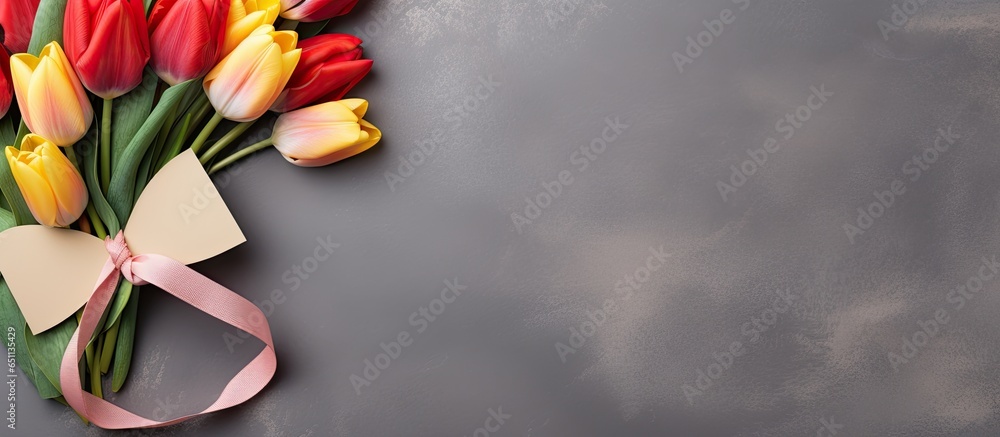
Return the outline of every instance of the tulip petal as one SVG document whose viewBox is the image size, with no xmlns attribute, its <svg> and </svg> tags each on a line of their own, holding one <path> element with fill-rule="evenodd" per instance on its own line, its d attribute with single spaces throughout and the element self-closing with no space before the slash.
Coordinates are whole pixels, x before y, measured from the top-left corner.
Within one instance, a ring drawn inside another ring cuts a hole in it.
<svg viewBox="0 0 1000 437">
<path fill-rule="evenodd" d="M 130 91 L 141 83 L 143 70 L 150 57 L 148 34 L 144 12 L 138 17 L 134 6 L 142 2 L 117 0 L 103 3 L 95 26 L 88 36 L 89 40 L 83 50 L 71 57 L 84 84 L 90 91 L 105 99 L 115 98 Z M 67 41 L 74 41 L 68 37 Z"/>
<path fill-rule="evenodd" d="M 300 58 L 301 50 L 296 49 L 290 52 L 282 54 L 281 62 L 282 64 L 282 73 L 278 81 L 277 86 L 269 99 L 266 110 L 267 108 L 271 107 L 281 94 L 288 83 Z"/>
<path fill-rule="evenodd" d="M 251 36 L 221 65 L 221 69 L 208 91 L 212 104 L 225 118 L 236 121 L 248 121 L 259 117 L 254 115 L 261 106 L 268 102 L 282 75 L 281 53 L 277 45 L 269 44 L 270 38 Z M 257 43 L 261 38 L 265 44 L 263 46 Z"/>
<path fill-rule="evenodd" d="M 63 43 L 68 57 L 74 64 L 82 56 L 90 43 L 91 36 L 93 35 L 93 22 L 92 9 L 86 0 L 69 0 L 66 4 L 65 16 L 63 30 Z"/>
<path fill-rule="evenodd" d="M 36 220 L 40 223 L 47 226 L 56 226 L 57 211 L 55 198 L 46 179 L 27 163 L 23 162 L 20 156 L 13 155 L 21 153 L 12 147 L 6 147 L 6 154 L 15 180 L 25 201 Z"/>
<path fill-rule="evenodd" d="M 324 65 L 313 71 L 313 75 L 309 77 L 300 76 L 297 68 L 279 101 L 271 109 L 278 112 L 285 112 L 298 109 L 313 103 L 336 101 L 341 99 L 363 79 L 372 68 L 372 60 L 359 60 L 357 61 L 337 62 Z"/>
<path fill-rule="evenodd" d="M 348 13 L 357 4 L 358 0 L 285 0 L 282 10 L 282 17 L 287 19 L 305 22 L 314 22 L 328 19 Z"/>
<path fill-rule="evenodd" d="M 329 155 L 360 141 L 362 131 L 356 116 L 348 107 L 337 102 L 324 104 L 302 109 L 285 114 L 279 117 L 274 126 L 272 137 L 275 146 L 283 155 L 301 159 L 316 159 Z"/>
<path fill-rule="evenodd" d="M 27 52 L 33 25 L 34 19 L 36 15 L 40 0 L 2 0 L 0 3 L 0 28 L 4 29 L 4 34 L 2 42 L 11 52 L 16 53 Z"/>
<path fill-rule="evenodd" d="M 26 54 L 18 54 L 11 57 L 11 77 L 16 99 L 21 110 L 22 116 L 26 124 L 29 128 L 33 125 L 30 111 L 27 111 L 28 105 L 28 90 L 32 74 L 37 67 L 39 59 L 33 56 Z"/>
<path fill-rule="evenodd" d="M 231 21 L 228 26 L 224 46 L 223 53 L 226 54 L 230 53 L 258 27 L 268 24 L 266 21 L 266 13 L 262 11 L 258 11 L 250 14 L 243 18 L 236 21 Z"/>
<path fill-rule="evenodd" d="M 204 88 L 213 106 L 224 118 L 239 122 L 251 121 L 260 117 L 272 106 L 287 83 L 301 56 L 301 50 L 293 48 L 297 41 L 297 33 L 285 31 L 275 32 L 272 25 L 261 25 L 256 29 L 204 77 Z"/>
<path fill-rule="evenodd" d="M 270 33 L 275 43 L 280 47 L 282 52 L 285 53 L 295 50 L 298 42 L 298 36 L 297 32 L 291 31 L 276 31 Z"/>
<path fill-rule="evenodd" d="M 229 54 L 247 37 L 262 25 L 273 25 L 280 11 L 280 5 L 279 0 L 232 0 L 229 11 L 227 27 L 223 51 L 223 55 Z"/>
<path fill-rule="evenodd" d="M 81 176 L 66 157 L 57 150 L 53 154 L 43 149 L 40 160 L 44 171 L 44 175 L 53 193 L 58 213 L 57 223 L 68 225 L 73 222 L 83 214 L 87 204 L 86 190 Z"/>
<path fill-rule="evenodd" d="M 85 124 L 88 128 L 93 118 L 93 110 L 90 104 L 90 99 L 83 87 L 81 82 L 71 65 L 65 53 L 60 45 L 56 41 L 46 45 L 40 53 L 39 57 L 50 57 L 58 61 L 62 71 L 64 72 L 76 94 L 78 104 L 83 113 Z M 80 137 L 86 132 L 81 132 Z"/>
<path fill-rule="evenodd" d="M 374 146 L 381 140 L 382 134 L 376 127 L 364 120 L 360 121 L 363 135 L 365 139 L 356 144 L 346 147 L 328 155 L 314 159 L 307 159 L 295 158 L 288 156 L 284 156 L 286 160 L 295 165 L 302 167 L 319 167 L 329 165 L 342 160 L 355 156 L 368 150 Z"/>
<path fill-rule="evenodd" d="M 85 123 L 84 114 L 79 105 L 65 104 L 76 100 L 76 93 L 61 67 L 56 60 L 48 57 L 41 59 L 37 69 L 30 79 L 27 96 L 28 112 L 32 113 L 30 129 L 57 144 L 68 145 L 75 143 L 86 131 L 89 123 Z"/>
<path fill-rule="evenodd" d="M 301 159 L 315 159 L 331 154 L 342 148 L 347 147 L 359 141 L 362 132 L 359 123 L 345 123 L 330 123 L 323 125 L 302 125 L 286 131 L 279 137 L 275 138 L 275 145 L 283 154 Z"/>
<path fill-rule="evenodd" d="M 214 3 L 215 10 L 208 11 L 201 0 L 160 0 L 151 19 L 151 67 L 163 80 L 172 85 L 203 76 L 215 66 L 221 58 L 225 31 L 225 22 L 229 9 L 229 3 Z M 152 23 L 155 18 L 156 22 L 155 28 Z"/>
<path fill-rule="evenodd" d="M 353 99 L 347 99 L 341 100 L 338 102 L 350 110 L 360 119 L 366 115 L 369 105 L 368 101 L 363 99 Z"/>
<path fill-rule="evenodd" d="M 33 216 L 42 224 L 48 226 L 68 226 L 77 220 L 83 213 L 89 200 L 88 194 L 80 173 L 56 145 L 35 134 L 29 134 L 22 140 L 21 151 L 9 146 L 5 151 L 6 157 L 11 166 L 14 178 Z"/>
</svg>

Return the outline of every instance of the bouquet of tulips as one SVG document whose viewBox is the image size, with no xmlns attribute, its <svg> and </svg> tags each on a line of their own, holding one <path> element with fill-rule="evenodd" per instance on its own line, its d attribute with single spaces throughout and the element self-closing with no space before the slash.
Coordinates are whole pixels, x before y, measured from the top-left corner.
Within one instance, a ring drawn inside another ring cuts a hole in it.
<svg viewBox="0 0 1000 437">
<path fill-rule="evenodd" d="M 0 0 L 0 145 L 6 146 L 0 164 L 0 230 L 31 224 L 79 230 L 109 241 L 124 228 L 137 199 L 160 169 L 182 153 L 193 153 L 211 174 L 255 152 L 273 146 L 292 164 L 308 167 L 323 166 L 363 152 L 380 141 L 381 131 L 363 119 L 369 103 L 362 99 L 340 100 L 370 71 L 373 61 L 362 59 L 361 41 L 352 35 L 321 34 L 329 19 L 349 13 L 358 0 Z M 104 379 L 118 392 L 128 375 L 137 320 L 138 286 L 121 281 L 80 364 L 84 390 L 101 399 Z M 6 283 L 0 279 L 0 323 L 15 330 L 19 366 L 44 398 L 65 401 L 60 383 L 60 363 L 81 316 L 71 317 L 42 333 L 31 333 Z M 235 151 L 242 136 L 256 124 L 259 132 L 274 122 L 268 139 Z"/>
</svg>

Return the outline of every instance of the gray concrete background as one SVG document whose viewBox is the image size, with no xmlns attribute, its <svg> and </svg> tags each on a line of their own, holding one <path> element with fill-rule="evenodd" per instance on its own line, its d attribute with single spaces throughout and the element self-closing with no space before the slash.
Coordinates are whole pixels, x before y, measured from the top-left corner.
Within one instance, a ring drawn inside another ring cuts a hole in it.
<svg viewBox="0 0 1000 437">
<path fill-rule="evenodd" d="M 335 28 L 361 35 L 376 70 L 354 93 L 372 101 L 369 119 L 383 129 L 386 140 L 366 154 L 324 169 L 299 170 L 270 150 L 216 179 L 250 242 L 196 268 L 267 307 L 279 354 L 279 374 L 263 394 L 237 409 L 162 430 L 109 433 L 83 426 L 68 408 L 37 400 L 22 378 L 18 430 L 3 435 L 170 436 L 483 436 L 491 411 L 511 416 L 490 436 L 762 436 L 823 435 L 882 436 L 999 434 L 1000 299 L 987 261 L 1000 254 L 1000 201 L 995 192 L 1000 171 L 1000 4 L 979 0 L 896 1 L 898 30 L 880 30 L 879 20 L 893 24 L 894 2 L 886 0 L 538 0 L 366 0 Z M 227 347 L 224 326 L 152 289 L 144 289 L 138 344 L 130 384 L 114 401 L 152 417 L 167 418 L 201 409 L 261 346 L 248 342 Z M 351 380 L 405 331 L 413 342 L 358 391 Z M 512 221 L 562 173 L 572 179 L 554 201 L 519 227 Z M 721 15 L 729 22 L 680 72 L 674 58 Z M 858 222 L 859 207 L 879 215 L 851 240 L 844 226 Z M 599 141 L 608 118 L 629 125 L 604 148 Z M 467 289 L 449 304 L 435 303 L 448 279 Z M 326 262 L 309 261 L 326 238 L 338 245 Z M 652 249 L 670 254 L 661 268 L 643 272 Z M 752 174 L 722 197 L 718 183 L 740 183 L 731 166 Z M 401 155 L 413 163 L 390 188 L 385 172 L 399 172 Z M 890 207 L 869 207 L 897 181 Z M 615 306 L 600 326 L 589 324 L 606 301 Z M 420 160 L 418 141 L 437 139 L 431 155 Z M 958 137 L 929 152 L 942 128 Z M 295 282 L 295 265 L 316 270 Z M 777 289 L 791 294 L 791 309 L 778 299 Z M 810 99 L 813 86 L 833 95 Z M 500 84 L 491 90 L 479 85 L 490 77 Z M 273 289 L 285 297 L 267 305 Z M 949 321 L 932 327 L 936 314 Z"/>
</svg>

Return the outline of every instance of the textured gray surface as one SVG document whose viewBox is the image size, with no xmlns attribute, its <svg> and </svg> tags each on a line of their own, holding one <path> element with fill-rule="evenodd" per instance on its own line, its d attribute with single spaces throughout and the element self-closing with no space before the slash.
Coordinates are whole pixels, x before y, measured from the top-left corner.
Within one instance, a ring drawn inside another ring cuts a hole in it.
<svg viewBox="0 0 1000 437">
<path fill-rule="evenodd" d="M 197 268 L 259 303 L 283 289 L 270 319 L 279 353 L 279 375 L 262 395 L 238 409 L 163 430 L 111 434 L 85 427 L 65 407 L 34 399 L 22 378 L 18 431 L 3 435 L 480 436 L 493 408 L 511 416 L 490 436 L 832 435 L 819 430 L 831 422 L 838 436 L 995 435 L 1000 431 L 998 281 L 987 280 L 979 293 L 957 289 L 964 283 L 975 288 L 982 260 L 1000 255 L 1000 199 L 995 195 L 1000 168 L 1000 6 L 993 0 L 931 0 L 910 11 L 899 31 L 880 32 L 878 21 L 892 22 L 893 3 L 885 0 L 578 0 L 572 1 L 368 0 L 337 26 L 348 32 L 360 26 L 376 72 L 354 93 L 372 100 L 371 119 L 387 136 L 372 152 L 328 168 L 303 171 L 268 151 L 218 181 L 250 242 Z M 204 406 L 227 378 L 260 347 L 249 342 L 227 349 L 223 326 L 150 289 L 143 295 L 140 334 L 131 383 L 116 401 L 149 416 L 175 416 Z M 403 331 L 414 341 L 358 394 L 350 380 Z M 681 73 L 671 57 L 727 10 L 729 23 Z M 563 172 L 573 179 L 532 223 L 515 226 L 510 214 L 519 213 Z M 897 194 L 868 230 L 851 240 L 844 228 L 896 181 Z M 718 186 L 770 138 L 768 160 L 723 199 Z M 385 177 L 424 140 L 436 140 L 433 153 L 391 190 Z M 297 286 L 284 272 L 307 261 L 326 237 L 340 246 Z M 629 126 L 599 154 L 573 154 L 603 134 L 609 116 Z M 435 318 L 419 314 L 454 278 L 465 290 Z M 957 139 L 914 163 L 949 125 Z M 670 257 L 647 276 L 640 268 L 660 246 Z M 595 330 L 587 321 L 608 300 L 616 309 Z M 792 308 L 784 311 L 775 289 L 791 293 Z M 774 123 L 797 110 L 805 122 Z M 811 86 L 832 93 L 820 107 Z M 938 313 L 949 321 L 935 330 L 927 322 Z M 735 341 L 741 354 L 729 366 L 726 355 Z M 478 85 L 491 76 L 500 84 L 492 92 Z M 591 333 L 581 344 L 570 329 Z M 903 350 L 907 337 L 922 346 Z"/>
</svg>

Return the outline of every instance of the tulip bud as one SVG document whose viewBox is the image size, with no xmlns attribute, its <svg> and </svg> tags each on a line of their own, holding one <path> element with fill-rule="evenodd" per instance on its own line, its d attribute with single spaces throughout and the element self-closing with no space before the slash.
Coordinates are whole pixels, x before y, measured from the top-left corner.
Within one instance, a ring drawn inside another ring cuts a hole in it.
<svg viewBox="0 0 1000 437">
<path fill-rule="evenodd" d="M 10 63 L 10 58 L 8 52 L 2 47 L 0 47 L 0 118 L 2 118 L 8 111 L 12 102 L 13 96 L 13 87 L 11 78 Z"/>
<path fill-rule="evenodd" d="M 368 108 L 368 102 L 361 99 L 347 99 L 309 107 L 286 113 L 278 117 L 273 130 L 272 139 L 274 146 L 289 162 L 302 167 L 315 167 L 328 165 L 361 153 L 370 148 L 380 141 L 381 133 L 379 129 L 362 119 Z"/>
<path fill-rule="evenodd" d="M 326 20 L 331 18 L 349 13 L 358 2 L 358 0 L 281 0 L 281 16 L 286 19 L 307 22 L 314 22 Z"/>
<path fill-rule="evenodd" d="M 0 5 L 0 41 L 9 50 L 14 53 L 27 52 L 35 16 L 41 0 L 1 0 Z"/>
<path fill-rule="evenodd" d="M 258 28 L 263 25 L 273 25 L 280 11 L 280 0 L 231 0 L 226 33 L 223 49 L 223 56 L 228 55 L 247 37 Z"/>
<path fill-rule="evenodd" d="M 221 59 L 230 5 L 227 0 L 158 0 L 152 9 L 149 20 L 151 56 L 151 66 L 158 76 L 170 85 L 205 76 Z"/>
<path fill-rule="evenodd" d="M 333 101 L 342 99 L 372 68 L 372 60 L 360 60 L 362 55 L 361 40 L 351 35 L 341 34 L 327 34 L 305 39 L 298 46 L 302 51 L 301 58 L 288 84 L 271 109 L 277 112 L 287 112 L 312 104 Z"/>
<path fill-rule="evenodd" d="M 15 180 L 26 203 L 36 220 L 41 224 L 52 227 L 65 227 L 76 221 L 83 213 L 88 203 L 88 194 L 83 180 L 79 172 L 56 145 L 35 134 L 28 134 L 23 140 L 20 151 L 13 147 L 6 147 L 5 153 Z"/>
<path fill-rule="evenodd" d="M 130 91 L 141 83 L 144 68 L 150 57 L 150 46 L 143 0 L 68 0 L 65 13 L 64 40 L 67 55 L 87 89 L 104 99 L 113 99 Z"/>
<path fill-rule="evenodd" d="M 45 46 L 38 57 L 27 54 L 16 54 L 11 57 L 11 75 L 16 98 L 25 123 L 30 130 L 60 146 L 68 146 L 73 144 L 85 135 L 93 119 L 93 110 L 87 95 L 61 47 L 57 43 L 53 42 Z"/>
<path fill-rule="evenodd" d="M 226 119 L 239 122 L 252 121 L 262 116 L 275 101 L 287 83 L 300 58 L 301 50 L 296 48 L 297 34 L 292 31 L 275 31 L 272 25 L 263 25 L 252 33 L 231 53 L 209 72 L 204 81 L 204 88 L 209 99 L 216 111 Z"/>
</svg>

